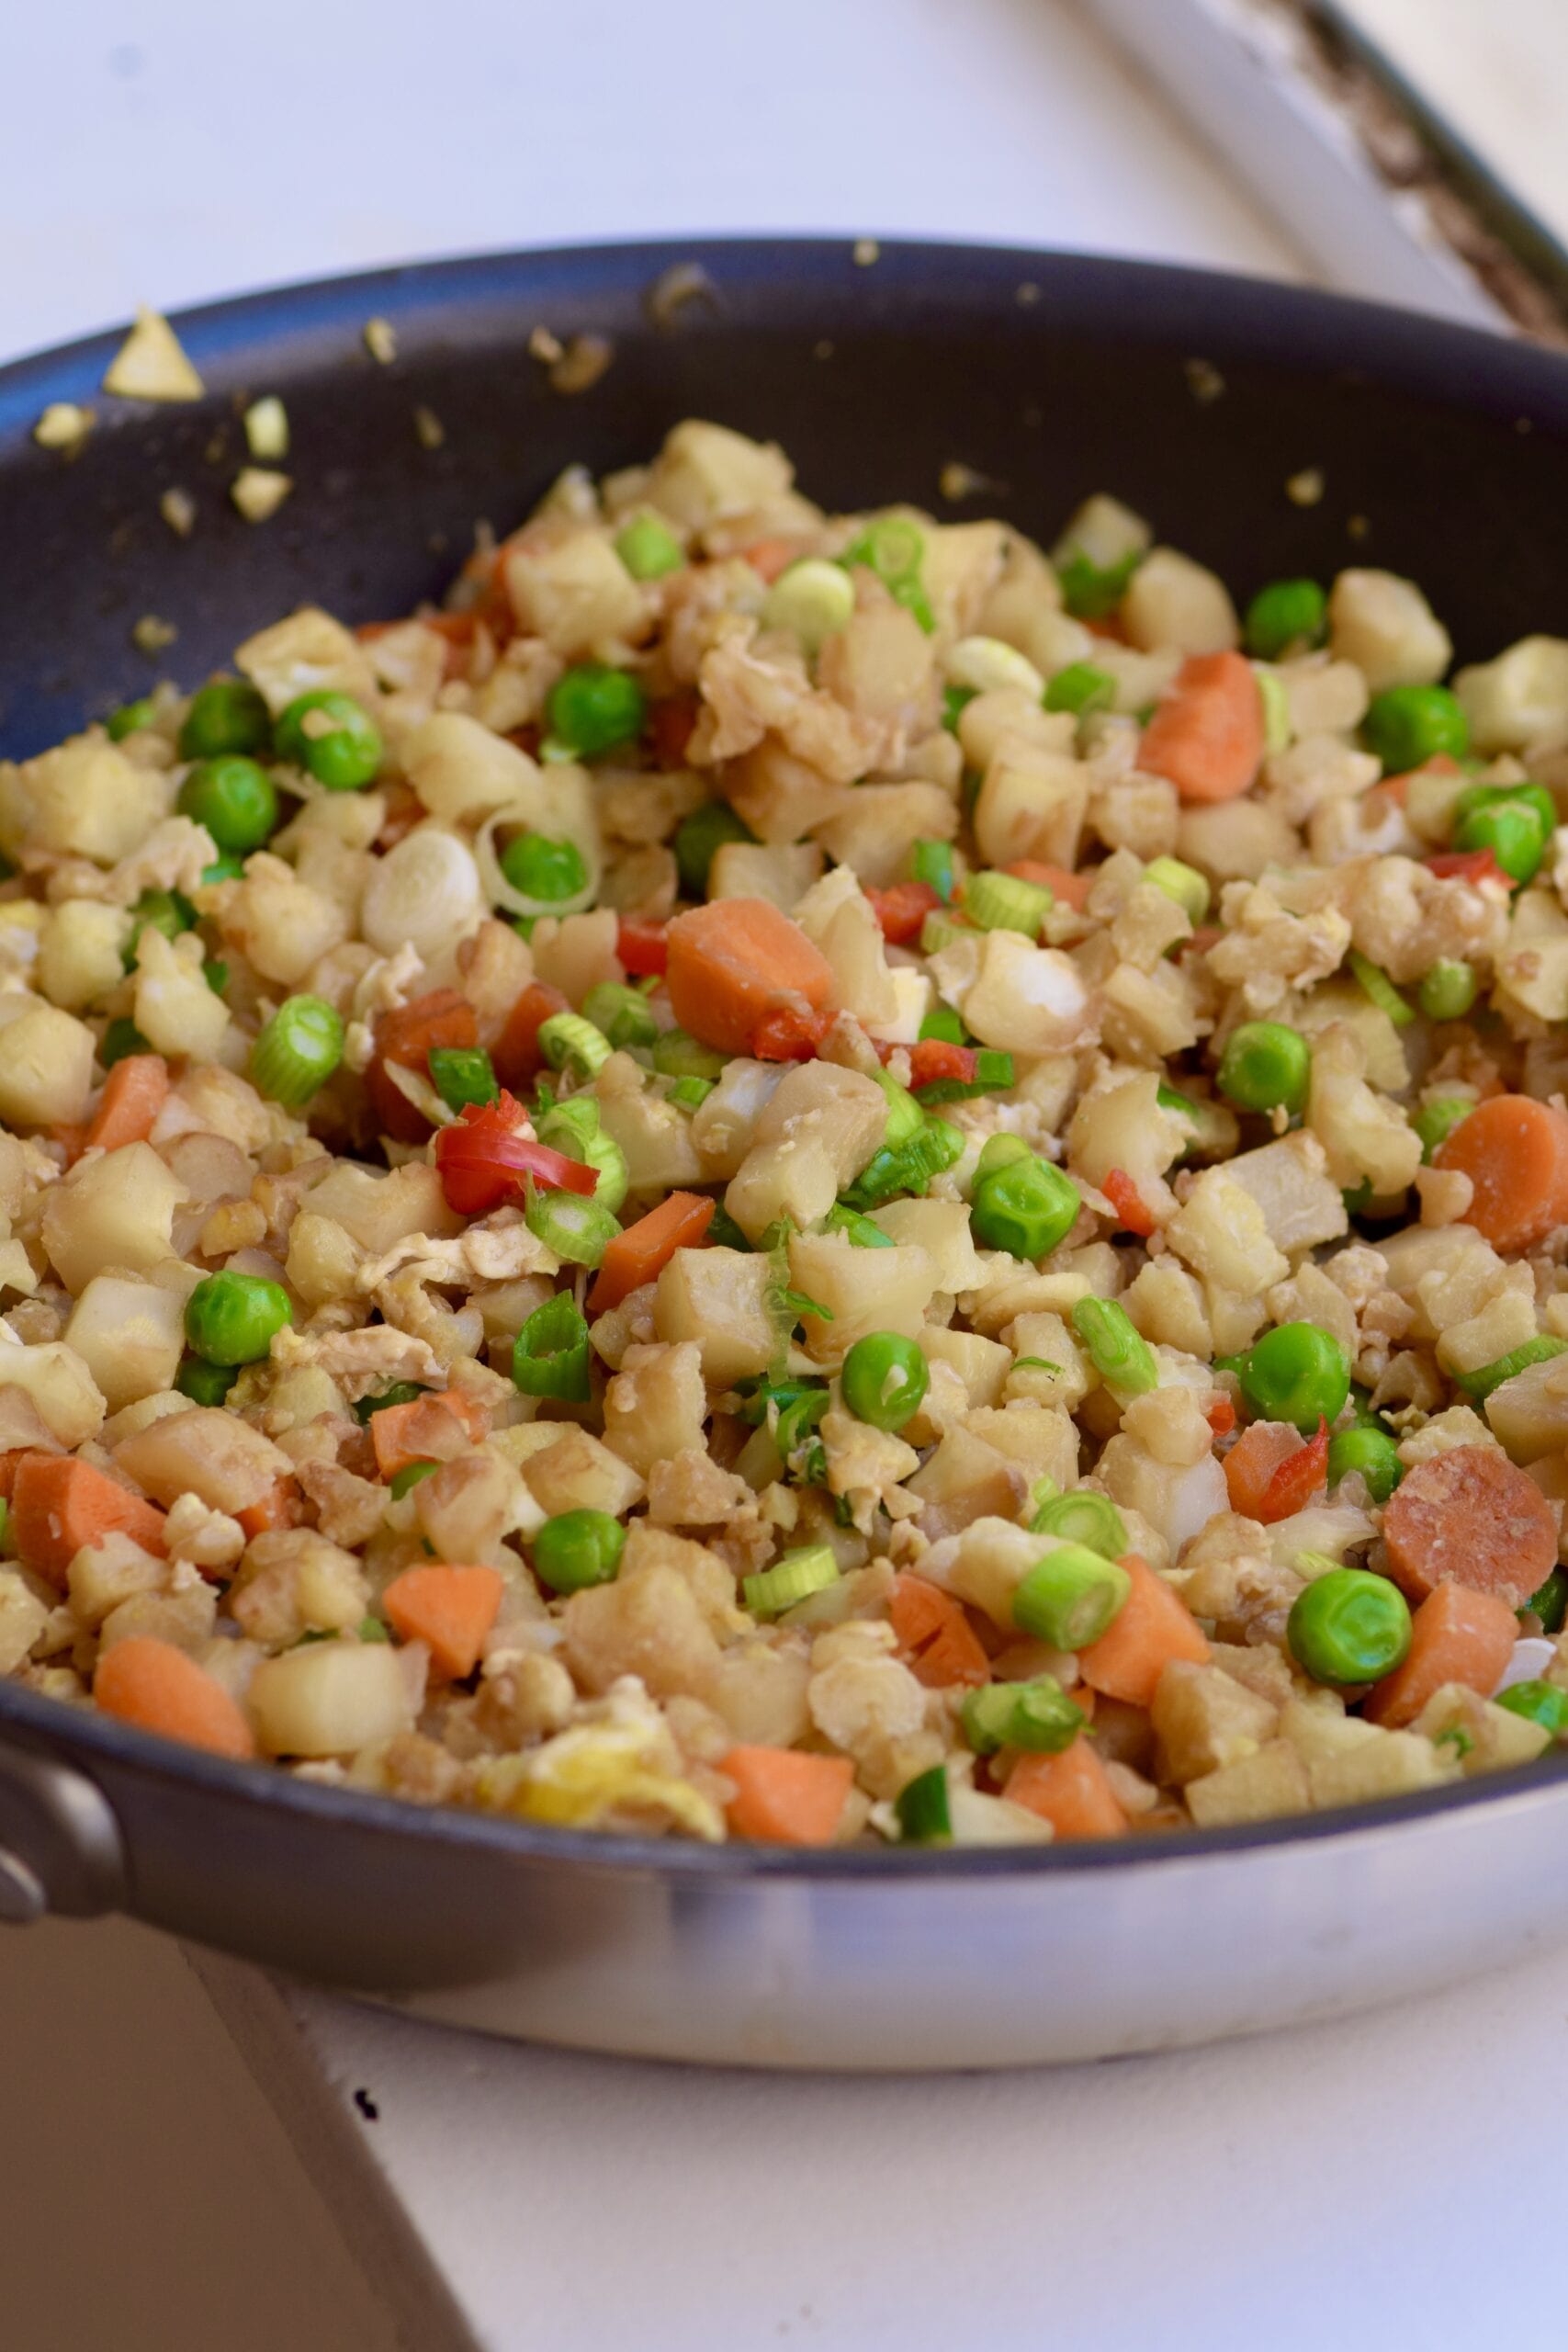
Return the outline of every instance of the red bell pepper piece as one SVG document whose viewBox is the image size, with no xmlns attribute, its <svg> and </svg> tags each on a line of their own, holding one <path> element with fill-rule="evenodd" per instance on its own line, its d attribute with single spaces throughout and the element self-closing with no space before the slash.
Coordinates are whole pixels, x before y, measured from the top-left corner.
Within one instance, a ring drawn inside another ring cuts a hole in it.
<svg viewBox="0 0 1568 2352">
<path fill-rule="evenodd" d="M 636 977 L 662 977 L 668 967 L 668 944 L 665 925 L 622 919 L 617 925 L 617 956 L 627 973 Z"/>
<path fill-rule="evenodd" d="M 942 897 L 931 884 L 908 879 L 883 889 L 871 888 L 866 892 L 886 940 L 894 944 L 908 945 L 918 942 L 927 915 L 943 906 Z"/>
<path fill-rule="evenodd" d="M 542 1187 L 592 1196 L 598 1184 L 598 1170 L 514 1132 L 522 1107 L 504 1091 L 496 1104 L 465 1105 L 460 1120 L 438 1132 L 434 1153 L 447 1204 L 457 1215 L 483 1216 L 525 1189 L 528 1180 Z"/>
<path fill-rule="evenodd" d="M 1314 1493 L 1325 1485 L 1329 1440 L 1326 1420 L 1320 1419 L 1317 1434 L 1282 1462 L 1270 1479 L 1258 1514 L 1262 1523 L 1272 1524 L 1305 1508 Z"/>
<path fill-rule="evenodd" d="M 1121 1228 L 1146 1238 L 1156 1230 L 1157 1221 L 1143 1200 L 1132 1178 L 1121 1168 L 1112 1168 L 1107 1173 L 1100 1187 L 1115 1209 Z"/>
<path fill-rule="evenodd" d="M 781 1006 L 764 1016 L 752 1035 L 752 1051 L 754 1057 L 767 1062 L 803 1061 L 815 1057 L 831 1024 L 834 1015 Z"/>
</svg>

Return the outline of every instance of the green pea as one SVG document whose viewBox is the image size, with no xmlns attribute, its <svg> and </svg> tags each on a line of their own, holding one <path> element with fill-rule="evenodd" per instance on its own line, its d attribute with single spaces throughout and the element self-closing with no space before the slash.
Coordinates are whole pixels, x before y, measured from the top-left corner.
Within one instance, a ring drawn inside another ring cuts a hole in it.
<svg viewBox="0 0 1568 2352">
<path fill-rule="evenodd" d="M 645 694 L 637 679 L 629 673 L 592 662 L 569 668 L 550 691 L 546 707 L 551 734 L 569 757 L 592 757 L 637 737 L 642 730 L 648 711 Z"/>
<path fill-rule="evenodd" d="M 237 1367 L 210 1363 L 197 1356 L 186 1355 L 182 1360 L 175 1376 L 175 1388 L 198 1405 L 210 1408 L 222 1405 L 239 1375 Z"/>
<path fill-rule="evenodd" d="M 332 791 L 359 790 L 373 782 L 384 753 L 381 736 L 362 706 L 351 695 L 331 689 L 317 689 L 300 695 L 289 704 L 276 722 L 275 742 L 278 756 L 307 771 L 320 785 Z"/>
<path fill-rule="evenodd" d="M 1540 1620 L 1543 1634 L 1554 1636 L 1562 1632 L 1568 1616 L 1568 1573 L 1561 1566 L 1554 1568 L 1528 1602 L 1527 1609 Z"/>
<path fill-rule="evenodd" d="M 964 685 L 948 684 L 943 690 L 942 726 L 947 732 L 956 735 L 962 711 L 976 696 L 977 689 Z"/>
<path fill-rule="evenodd" d="M 1063 1543 L 1030 1569 L 1015 1589 L 1012 1600 L 1013 1623 L 1022 1631 L 1062 1650 L 1075 1651 L 1089 1646 L 1106 1632 L 1125 1603 L 1132 1589 L 1130 1574 L 1121 1566 L 1077 1544 Z"/>
<path fill-rule="evenodd" d="M 540 1527 L 533 1540 L 533 1563 L 536 1575 L 553 1592 L 568 1594 L 615 1579 L 626 1539 L 626 1528 L 603 1510 L 584 1508 L 552 1516 Z"/>
<path fill-rule="evenodd" d="M 980 1247 L 1003 1250 L 1022 1260 L 1038 1261 L 1056 1248 L 1077 1222 L 1083 1205 L 1077 1188 L 1060 1168 L 1028 1154 L 984 1173 L 976 1186 L 971 1204 L 971 1230 Z"/>
<path fill-rule="evenodd" d="M 1322 587 L 1310 578 L 1275 582 L 1258 592 L 1246 610 L 1245 636 L 1247 651 L 1257 660 L 1277 662 L 1293 647 L 1312 647 L 1322 643 L 1326 632 L 1326 596 Z"/>
<path fill-rule="evenodd" d="M 1476 972 L 1467 961 L 1440 957 L 1421 979 L 1417 999 L 1423 1012 L 1433 1021 L 1447 1022 L 1461 1019 L 1475 1003 L 1479 985 Z"/>
<path fill-rule="evenodd" d="M 118 1016 L 107 1023 L 98 1052 L 98 1059 L 106 1070 L 128 1056 L 149 1053 L 152 1049 L 149 1043 L 129 1016 Z"/>
<path fill-rule="evenodd" d="M 712 799 L 683 818 L 676 830 L 673 843 L 682 894 L 694 900 L 706 899 L 712 862 L 719 848 L 729 843 L 754 842 L 756 836 L 727 803 Z"/>
<path fill-rule="evenodd" d="M 1358 1686 L 1376 1681 L 1398 1667 L 1409 1651 L 1412 1627 L 1409 1607 L 1399 1589 L 1387 1579 L 1364 1570 L 1337 1567 L 1313 1579 L 1297 1598 L 1288 1618 L 1287 1633 L 1291 1652 L 1310 1679 L 1324 1684 Z"/>
<path fill-rule="evenodd" d="M 588 867 L 578 844 L 568 839 L 557 839 L 536 832 L 514 835 L 501 851 L 499 864 L 506 881 L 522 895 L 545 902 L 559 902 L 578 896 L 588 884 Z"/>
<path fill-rule="evenodd" d="M 1542 1726 L 1555 1738 L 1568 1737 L 1568 1693 L 1543 1680 L 1530 1679 L 1514 1684 L 1498 1695 L 1496 1703 L 1509 1712 Z"/>
<path fill-rule="evenodd" d="M 1539 870 L 1557 820 L 1554 801 L 1542 786 L 1515 786 L 1470 787 L 1456 801 L 1451 842 L 1459 851 L 1489 850 L 1500 869 L 1517 885 L 1528 883 Z"/>
<path fill-rule="evenodd" d="M 1221 1091 L 1240 1108 L 1259 1113 L 1280 1108 L 1295 1114 L 1305 1105 L 1312 1065 L 1312 1051 L 1305 1037 L 1291 1027 L 1273 1022 L 1243 1023 L 1228 1038 L 1216 1074 Z"/>
<path fill-rule="evenodd" d="M 1473 1098 L 1439 1098 L 1425 1103 L 1410 1115 L 1410 1125 L 1423 1144 L 1423 1159 L 1428 1163 L 1443 1141 L 1477 1106 Z"/>
<path fill-rule="evenodd" d="M 1450 690 L 1439 685 L 1400 685 L 1385 689 L 1373 696 L 1364 722 L 1365 740 L 1388 774 L 1402 774 L 1418 767 L 1441 753 L 1459 758 L 1469 750 L 1469 726 L 1462 706 Z"/>
<path fill-rule="evenodd" d="M 1257 1418 L 1292 1422 L 1306 1435 L 1315 1431 L 1321 1419 L 1333 1424 L 1348 1398 L 1351 1367 L 1340 1344 L 1327 1332 L 1305 1320 L 1280 1324 L 1260 1337 L 1241 1363 L 1239 1377 L 1248 1408 Z"/>
<path fill-rule="evenodd" d="M 1361 1425 L 1336 1433 L 1330 1441 L 1327 1465 L 1327 1481 L 1331 1487 L 1352 1473 L 1360 1476 L 1374 1504 L 1385 1504 L 1404 1473 L 1394 1442 L 1381 1429 Z"/>
<path fill-rule="evenodd" d="M 193 1352 L 216 1365 L 237 1366 L 266 1358 L 275 1334 L 292 1321 L 292 1306 L 286 1290 L 272 1281 L 226 1269 L 199 1282 L 187 1299 L 185 1316 L 186 1339 Z"/>
<path fill-rule="evenodd" d="M 134 732 L 146 729 L 154 723 L 156 716 L 155 705 L 152 696 L 143 696 L 116 709 L 106 721 L 106 730 L 111 741 L 119 742 Z"/>
<path fill-rule="evenodd" d="M 195 925 L 195 910 L 180 892 L 149 887 L 141 894 L 131 910 L 132 923 L 124 951 L 124 967 L 129 971 L 135 967 L 137 947 L 142 930 L 150 926 L 172 941 Z"/>
<path fill-rule="evenodd" d="M 617 534 L 615 543 L 616 553 L 632 578 L 641 582 L 656 580 L 683 567 L 685 558 L 680 542 L 661 518 L 645 512 L 627 522 Z"/>
<path fill-rule="evenodd" d="M 1115 679 L 1109 673 L 1087 660 L 1070 664 L 1056 673 L 1047 683 L 1043 696 L 1043 707 L 1049 712 L 1068 712 L 1082 718 L 1111 707 L 1116 694 Z"/>
<path fill-rule="evenodd" d="M 277 827 L 278 797 L 268 773 L 253 759 L 240 754 L 222 754 L 206 758 L 191 769 L 179 788 L 177 810 L 207 830 L 220 853 L 241 857 L 261 847 Z"/>
<path fill-rule="evenodd" d="M 858 1419 L 885 1431 L 899 1430 L 919 1410 L 929 1386 L 929 1366 L 916 1341 L 893 1332 L 876 1332 L 857 1340 L 845 1357 L 840 1376 L 844 1404 Z"/>
<path fill-rule="evenodd" d="M 248 754 L 265 748 L 271 734 L 271 721 L 265 699 L 254 685 L 243 680 L 223 679 L 211 682 L 194 695 L 180 729 L 176 746 L 183 760 L 203 760 L 232 753 Z"/>
</svg>

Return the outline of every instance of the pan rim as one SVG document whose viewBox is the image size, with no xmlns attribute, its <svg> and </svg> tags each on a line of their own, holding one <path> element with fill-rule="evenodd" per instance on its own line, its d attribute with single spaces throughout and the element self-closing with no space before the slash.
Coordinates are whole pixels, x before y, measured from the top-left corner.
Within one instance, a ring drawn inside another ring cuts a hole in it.
<svg viewBox="0 0 1568 2352">
<path fill-rule="evenodd" d="M 592 294 L 641 297 L 664 270 L 682 263 L 705 268 L 719 291 L 762 298 L 782 331 L 810 293 L 862 296 L 903 333 L 950 332 L 954 312 L 1036 334 L 1053 323 L 1108 344 L 1182 344 L 1211 357 L 1265 362 L 1331 381 L 1355 376 L 1445 409 L 1506 415 L 1568 435 L 1568 357 L 1475 327 L 1355 297 L 1236 273 L 1104 255 L 936 238 L 880 240 L 874 267 L 857 263 L 852 238 L 735 235 L 567 243 L 468 254 L 285 283 L 170 311 L 170 322 L 196 362 L 220 376 L 230 358 L 254 368 L 270 339 L 316 325 L 361 327 L 378 310 L 410 334 L 403 358 L 417 363 L 420 334 L 467 302 L 570 288 L 574 308 Z M 758 1878 L 806 1884 L 902 1887 L 1213 1865 L 1260 1849 L 1329 1846 L 1340 1852 L 1398 1825 L 1431 1824 L 1482 1805 L 1520 1809 L 1549 1802 L 1568 1779 L 1568 1749 L 1512 1770 L 1357 1806 L 1142 1840 L 1097 1840 L 1035 1847 L 806 1851 L 739 1843 L 715 1846 L 570 1830 L 302 1781 L 268 1765 L 244 1764 L 190 1749 L 0 1679 L 0 1736 L 15 1730 L 27 1748 L 91 1771 L 93 1765 L 328 1825 L 488 1851 L 523 1862 L 715 1883 Z M 32 425 L 48 401 L 99 394 L 102 371 L 125 338 L 122 324 L 0 365 L 0 469 L 29 448 Z M 118 427 L 148 416 L 152 403 L 122 401 L 111 413 Z M 1038 285 L 1039 300 L 1021 306 L 1020 283 Z"/>
</svg>

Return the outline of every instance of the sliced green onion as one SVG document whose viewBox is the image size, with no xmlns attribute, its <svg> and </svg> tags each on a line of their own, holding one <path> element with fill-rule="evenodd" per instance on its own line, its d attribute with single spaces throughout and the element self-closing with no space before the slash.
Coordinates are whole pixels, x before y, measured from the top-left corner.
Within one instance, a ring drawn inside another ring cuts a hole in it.
<svg viewBox="0 0 1568 2352">
<path fill-rule="evenodd" d="M 904 1785 L 894 1803 L 903 1841 L 913 1843 L 939 1843 L 950 1841 L 953 1834 L 949 1786 L 944 1765 L 937 1765 L 911 1779 Z"/>
<path fill-rule="evenodd" d="M 615 549 L 631 577 L 640 582 L 655 580 L 684 567 L 685 558 L 680 542 L 661 519 L 649 512 L 635 515 L 616 533 Z"/>
<path fill-rule="evenodd" d="M 682 1029 L 665 1030 L 654 1039 L 651 1049 L 652 1068 L 657 1074 L 681 1079 L 700 1078 L 715 1081 L 722 1077 L 728 1065 L 726 1056 L 704 1045 Z"/>
<path fill-rule="evenodd" d="M 952 902 L 955 883 L 952 845 L 946 842 L 929 839 L 917 839 L 912 845 L 910 855 L 910 876 L 913 880 L 924 883 L 935 890 L 945 902 Z"/>
<path fill-rule="evenodd" d="M 788 565 L 777 577 L 762 605 L 762 627 L 795 634 L 808 653 L 815 654 L 828 637 L 843 629 L 854 615 L 854 586 L 840 564 L 818 558 L 806 558 Z"/>
<path fill-rule="evenodd" d="M 1128 1535 L 1122 1516 L 1107 1496 L 1082 1489 L 1058 1495 L 1043 1503 L 1030 1522 L 1030 1532 L 1053 1534 L 1065 1543 L 1077 1544 L 1107 1558 L 1117 1559 L 1129 1550 Z"/>
<path fill-rule="evenodd" d="M 1272 668 L 1254 664 L 1253 673 L 1258 691 L 1262 709 L 1265 755 L 1272 755 L 1287 749 L 1292 740 L 1292 724 L 1288 694 L 1282 680 Z"/>
<path fill-rule="evenodd" d="M 592 1080 L 611 1057 L 612 1046 L 600 1031 L 579 1012 L 564 1012 L 552 1014 L 538 1026 L 537 1042 L 553 1069 L 569 1069 L 582 1080 Z"/>
<path fill-rule="evenodd" d="M 389 1491 L 393 1501 L 400 1500 L 416 1486 L 434 1474 L 440 1465 L 434 1460 L 416 1460 L 404 1465 L 394 1473 L 389 1483 Z"/>
<path fill-rule="evenodd" d="M 993 1683 L 965 1694 L 961 1712 L 965 1736 L 975 1755 L 990 1756 L 1004 1747 L 1055 1754 L 1069 1746 L 1088 1720 L 1083 1711 L 1067 1697 L 1055 1676 L 1042 1676 L 1021 1683 Z"/>
<path fill-rule="evenodd" d="M 568 1262 L 598 1268 L 611 1241 L 621 1229 L 613 1213 L 597 1199 L 530 1186 L 524 1216 L 529 1230 L 558 1258 Z"/>
<path fill-rule="evenodd" d="M 879 1069 L 872 1075 L 888 1101 L 888 1115 L 883 1139 L 885 1148 L 897 1148 L 920 1133 L 925 1124 L 924 1114 L 915 1097 L 885 1070 Z"/>
<path fill-rule="evenodd" d="M 394 1382 L 382 1390 L 361 1397 L 352 1407 L 353 1415 L 362 1427 L 367 1426 L 373 1416 L 378 1411 L 414 1401 L 431 1392 L 419 1384 L 407 1381 Z"/>
<path fill-rule="evenodd" d="M 1158 1386 L 1158 1371 L 1153 1353 L 1119 1302 L 1090 1297 L 1077 1301 L 1071 1309 L 1071 1326 L 1106 1385 L 1120 1396 L 1128 1396 L 1148 1392 Z"/>
<path fill-rule="evenodd" d="M 948 1102 L 971 1099 L 1010 1089 L 1015 1084 L 1015 1067 L 1012 1054 L 997 1049 L 980 1048 L 976 1054 L 974 1080 L 966 1080 L 955 1078 L 939 1079 L 917 1089 L 913 1099 L 919 1104 L 930 1107 Z"/>
<path fill-rule="evenodd" d="M 288 1109 L 300 1109 L 333 1074 L 343 1059 L 344 1026 L 336 1008 L 320 996 L 301 994 L 286 999 L 256 1037 L 251 1052 L 250 1077 L 259 1093 Z"/>
<path fill-rule="evenodd" d="M 592 1395 L 588 1324 L 569 1294 L 561 1291 L 545 1302 L 526 1318 L 514 1342 L 512 1374 L 515 1386 L 525 1394 L 572 1402 L 587 1402 Z"/>
<path fill-rule="evenodd" d="M 428 1054 L 429 1077 L 446 1107 L 457 1111 L 469 1104 L 483 1105 L 498 1102 L 500 1091 L 489 1053 L 480 1048 L 433 1047 Z"/>
<path fill-rule="evenodd" d="M 1086 660 L 1069 664 L 1051 677 L 1044 690 L 1043 707 L 1050 712 L 1067 712 L 1082 718 L 1112 707 L 1116 690 L 1115 680 L 1107 671 Z"/>
<path fill-rule="evenodd" d="M 823 1221 L 825 1231 L 843 1231 L 852 1246 L 865 1248 L 888 1248 L 894 1246 L 890 1236 L 885 1233 L 870 1218 L 837 1202 Z"/>
<path fill-rule="evenodd" d="M 964 891 L 964 910 L 970 922 L 982 931 L 1003 930 L 1016 932 L 1035 940 L 1055 900 L 1050 888 L 996 870 L 985 869 L 972 875 Z"/>
<path fill-rule="evenodd" d="M 1142 878 L 1182 907 L 1194 927 L 1203 922 L 1211 906 L 1211 889 L 1207 879 L 1197 869 L 1172 856 L 1158 856 L 1146 865 Z"/>
<path fill-rule="evenodd" d="M 1121 1566 L 1079 1544 L 1061 1544 L 1030 1569 L 1012 1594 L 1012 1620 L 1020 1629 L 1060 1650 L 1076 1651 L 1088 1647 L 1102 1636 L 1123 1606 L 1132 1589 L 1130 1575 Z"/>
<path fill-rule="evenodd" d="M 118 1016 L 107 1023 L 98 1052 L 98 1059 L 106 1070 L 113 1067 L 116 1062 L 131 1055 L 146 1054 L 152 1051 L 150 1044 L 129 1016 Z"/>
<path fill-rule="evenodd" d="M 608 1039 L 611 1046 L 617 1049 L 651 1045 L 660 1033 L 658 1023 L 642 991 L 624 984 L 605 981 L 593 986 L 583 1000 L 581 1014 Z"/>
<path fill-rule="evenodd" d="M 592 1200 L 595 1205 L 615 1215 L 625 1202 L 629 1187 L 629 1172 L 624 1152 L 615 1138 L 603 1130 L 598 1102 L 591 1096 L 580 1095 L 566 1102 L 552 1105 L 538 1120 L 536 1131 L 541 1143 L 596 1170 L 599 1181 Z"/>
<path fill-rule="evenodd" d="M 843 1205 L 863 1211 L 874 1209 L 897 1194 L 923 1194 L 936 1174 L 953 1165 L 964 1150 L 964 1137 L 956 1128 L 941 1120 L 928 1119 L 920 1132 L 896 1149 L 882 1148 L 840 1196 Z"/>
<path fill-rule="evenodd" d="M 970 1043 L 969 1035 L 958 1012 L 947 1003 L 938 1001 L 922 1019 L 919 1034 L 920 1042 L 934 1040 L 960 1045 Z"/>
<path fill-rule="evenodd" d="M 1472 1405 L 1483 1404 L 1494 1390 L 1533 1364 L 1548 1362 L 1568 1351 L 1568 1341 L 1541 1333 L 1483 1366 L 1453 1374 L 1454 1382 Z"/>
<path fill-rule="evenodd" d="M 949 684 L 943 688 L 943 705 L 942 725 L 946 731 L 957 735 L 958 724 L 963 709 L 976 698 L 976 690 L 966 686 Z"/>
<path fill-rule="evenodd" d="M 694 1114 L 714 1090 L 714 1081 L 701 1077 L 686 1077 L 675 1080 L 667 1088 L 665 1099 L 678 1108 Z"/>
<path fill-rule="evenodd" d="M 1359 951 L 1353 948 L 1348 952 L 1347 962 L 1367 997 L 1398 1026 L 1407 1025 L 1416 1019 L 1415 1011 L 1393 985 L 1384 971 Z"/>
<path fill-rule="evenodd" d="M 840 1572 L 831 1546 L 821 1544 L 786 1554 L 772 1568 L 743 1577 L 742 1595 L 746 1607 L 758 1618 L 774 1619 L 810 1596 L 838 1582 Z"/>
<path fill-rule="evenodd" d="M 1075 550 L 1057 562 L 1055 568 L 1067 611 L 1076 618 L 1089 620 L 1107 617 L 1120 605 L 1134 574 L 1143 560 L 1143 548 L 1133 548 L 1109 566 L 1100 566 L 1080 550 Z"/>
<path fill-rule="evenodd" d="M 974 936 L 974 927 L 942 909 L 931 911 L 924 917 L 919 940 L 920 952 L 928 956 L 934 955 L 959 940 Z"/>
</svg>

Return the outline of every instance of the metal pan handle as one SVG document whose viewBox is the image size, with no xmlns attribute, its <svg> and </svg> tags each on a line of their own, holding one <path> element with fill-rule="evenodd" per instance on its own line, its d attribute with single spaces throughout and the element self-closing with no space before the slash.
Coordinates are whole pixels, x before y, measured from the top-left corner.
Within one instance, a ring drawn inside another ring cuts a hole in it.
<svg viewBox="0 0 1568 2352">
<path fill-rule="evenodd" d="M 29 1925 L 48 1912 L 76 1917 L 95 1917 L 123 1906 L 128 1893 L 124 1846 L 116 1817 L 101 1791 L 83 1774 L 41 1754 L 0 1741 L 0 1924 Z"/>
</svg>

